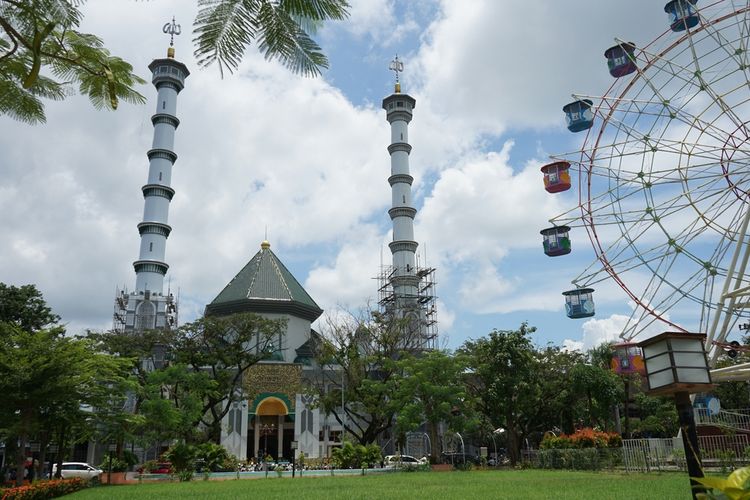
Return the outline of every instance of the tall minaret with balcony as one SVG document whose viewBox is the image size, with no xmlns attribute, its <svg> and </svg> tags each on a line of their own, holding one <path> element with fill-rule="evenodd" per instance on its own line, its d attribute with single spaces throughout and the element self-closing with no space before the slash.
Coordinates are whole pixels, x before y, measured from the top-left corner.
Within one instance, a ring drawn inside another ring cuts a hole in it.
<svg viewBox="0 0 750 500">
<path fill-rule="evenodd" d="M 408 318 L 412 330 L 419 330 L 423 315 L 419 303 L 419 290 L 420 278 L 417 274 L 416 261 L 416 252 L 418 244 L 414 239 L 413 223 L 417 211 L 412 205 L 411 187 L 413 179 L 409 171 L 409 157 L 412 147 L 408 142 L 408 127 L 417 100 L 407 94 L 401 93 L 401 85 L 399 81 L 399 73 L 403 71 L 403 63 L 396 57 L 388 67 L 396 73 L 396 79 L 394 93 L 384 99 L 382 105 L 391 128 L 391 143 L 388 148 L 391 160 L 391 174 L 388 179 L 392 190 L 392 206 L 389 213 L 393 226 L 393 240 L 389 245 L 392 255 L 393 267 L 389 279 L 393 294 L 393 300 L 390 307 L 399 318 Z M 414 347 L 421 347 L 421 342 L 414 338 L 407 343 Z"/>
<path fill-rule="evenodd" d="M 175 327 L 177 318 L 177 304 L 170 292 L 164 293 L 164 278 L 169 268 L 165 258 L 167 239 L 171 231 L 168 221 L 169 206 L 175 192 L 170 186 L 173 165 L 177 159 L 174 149 L 174 137 L 179 121 L 176 115 L 177 98 L 189 73 L 186 65 L 174 59 L 173 37 L 181 31 L 174 20 L 164 25 L 163 32 L 172 35 L 166 58 L 156 59 L 148 66 L 152 73 L 152 82 L 157 91 L 156 112 L 151 118 L 154 128 L 152 148 L 147 152 L 149 163 L 148 181 L 142 188 L 144 199 L 143 220 L 137 226 L 141 238 L 139 256 L 133 264 L 136 275 L 135 289 L 131 292 L 118 291 L 115 303 L 114 328 L 120 331 L 127 331 Z"/>
</svg>

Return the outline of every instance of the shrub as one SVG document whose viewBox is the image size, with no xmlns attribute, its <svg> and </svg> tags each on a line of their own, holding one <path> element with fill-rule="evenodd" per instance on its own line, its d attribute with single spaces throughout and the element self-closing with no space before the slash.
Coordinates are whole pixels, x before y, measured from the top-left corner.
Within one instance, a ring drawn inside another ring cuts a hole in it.
<svg viewBox="0 0 750 500">
<path fill-rule="evenodd" d="M 24 486 L 7 489 L 3 491 L 2 500 L 41 500 L 55 498 L 70 494 L 80 490 L 84 488 L 88 485 L 86 481 L 80 478 L 73 478 L 69 479 L 57 479 L 45 481 L 41 481 Z"/>
<path fill-rule="evenodd" d="M 206 442 L 195 447 L 196 454 L 195 455 L 196 460 L 202 463 L 204 469 L 211 472 L 226 471 L 232 471 L 236 470 L 237 464 L 237 459 L 229 454 L 223 446 L 210 442 Z"/>
<path fill-rule="evenodd" d="M 106 471 L 110 471 L 110 464 L 111 466 L 111 472 L 124 472 L 128 470 L 129 464 L 124 460 L 119 459 L 112 454 L 109 453 L 104 455 L 102 462 L 99 466 L 99 468 L 106 472 Z M 109 460 L 111 455 L 111 461 Z"/>
<path fill-rule="evenodd" d="M 184 443 L 177 443 L 170 448 L 163 456 L 171 462 L 173 470 L 180 481 L 191 481 L 194 471 L 194 464 L 197 450 L 194 446 Z"/>
<path fill-rule="evenodd" d="M 570 435 L 562 435 L 558 436 L 550 435 L 546 435 L 540 444 L 540 449 L 565 449 L 576 448 L 580 449 L 593 448 L 618 448 L 622 446 L 622 440 L 620 434 L 599 431 L 589 428 L 583 428 Z"/>
</svg>

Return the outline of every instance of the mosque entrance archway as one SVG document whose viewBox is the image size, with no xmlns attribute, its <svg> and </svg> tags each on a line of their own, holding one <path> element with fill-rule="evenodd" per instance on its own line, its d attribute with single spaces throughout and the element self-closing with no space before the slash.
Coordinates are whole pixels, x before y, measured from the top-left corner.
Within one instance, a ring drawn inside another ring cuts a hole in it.
<svg viewBox="0 0 750 500">
<path fill-rule="evenodd" d="M 293 439 L 294 425 L 290 418 L 289 404 L 281 398 L 274 395 L 264 395 L 256 399 L 255 415 L 252 421 L 252 428 L 248 435 L 253 441 L 253 446 L 248 448 L 254 450 L 253 456 L 262 459 L 269 456 L 274 460 L 291 459 L 291 440 Z M 292 438 L 290 440 L 290 429 Z"/>
</svg>

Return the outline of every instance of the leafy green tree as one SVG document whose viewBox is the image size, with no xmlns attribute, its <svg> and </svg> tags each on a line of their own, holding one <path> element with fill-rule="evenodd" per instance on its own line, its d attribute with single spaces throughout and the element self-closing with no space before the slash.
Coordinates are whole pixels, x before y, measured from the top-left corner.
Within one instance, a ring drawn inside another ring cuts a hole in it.
<svg viewBox="0 0 750 500">
<path fill-rule="evenodd" d="M 316 379 L 312 381 L 309 390 L 317 396 L 320 407 L 327 414 L 331 414 L 344 426 L 346 433 L 364 445 L 375 442 L 382 433 L 392 428 L 396 409 L 391 397 L 391 380 L 399 375 L 401 369 L 395 362 L 402 354 L 402 347 L 409 344 L 410 330 L 405 322 L 375 313 L 363 317 L 351 315 L 343 319 L 329 319 L 323 331 L 324 338 L 317 347 L 316 362 L 321 368 Z"/>
<path fill-rule="evenodd" d="M 518 330 L 504 331 L 495 330 L 486 337 L 465 342 L 460 351 L 469 356 L 469 366 L 474 374 L 472 385 L 473 394 L 478 399 L 479 409 L 489 420 L 495 428 L 504 428 L 507 434 L 509 458 L 513 464 L 518 463 L 523 435 L 522 418 L 530 409 L 539 405 L 539 401 L 532 395 L 530 389 L 535 367 L 535 349 L 530 336 L 536 329 L 523 322 Z"/>
<path fill-rule="evenodd" d="M 219 443 L 221 431 L 221 421 L 231 408 L 232 403 L 242 399 L 242 385 L 246 374 L 250 368 L 262 360 L 270 358 L 280 337 L 286 329 L 286 320 L 270 319 L 253 313 L 242 313 L 224 317 L 208 316 L 182 326 L 177 331 L 172 353 L 174 362 L 182 364 L 195 373 L 204 373 L 211 381 L 211 385 L 200 386 L 202 392 L 196 393 L 201 399 L 200 416 L 192 422 L 195 427 L 200 426 L 206 430 L 206 439 Z"/>
<path fill-rule="evenodd" d="M 154 440 L 156 435 L 168 436 L 172 431 L 186 439 L 197 440 L 199 436 L 189 436 L 188 429 L 201 429 L 205 434 L 204 438 L 219 443 L 221 429 L 221 421 L 231 407 L 232 403 L 241 399 L 243 380 L 249 368 L 272 354 L 273 346 L 285 329 L 285 321 L 266 318 L 256 314 L 244 313 L 223 317 L 209 316 L 181 326 L 176 331 L 156 330 L 137 332 L 119 332 L 89 333 L 89 337 L 96 340 L 102 350 L 130 360 L 133 371 L 142 390 L 136 392 L 136 400 L 133 412 L 148 417 L 141 428 L 149 430 L 147 438 Z M 194 411 L 184 412 L 186 407 L 192 408 L 197 402 L 199 407 Z M 180 423 L 189 415 L 190 425 Z M 159 401 L 162 391 L 166 396 L 166 401 Z M 186 414 L 170 418 L 173 412 Z M 148 399 L 148 410 L 142 407 Z M 128 432 L 139 432 L 132 428 Z M 164 384 L 164 391 L 158 384 Z M 158 419 L 151 425 L 151 419 Z"/>
<path fill-rule="evenodd" d="M 607 368 L 581 363 L 572 368 L 571 377 L 572 390 L 584 400 L 587 412 L 587 426 L 608 429 L 613 414 L 612 410 L 623 398 L 623 386 L 619 377 Z"/>
<path fill-rule="evenodd" d="M 190 444 L 195 440 L 198 429 L 195 424 L 202 416 L 204 395 L 215 390 L 216 384 L 205 371 L 194 371 L 182 364 L 175 364 L 149 374 L 141 409 L 143 417 L 144 435 L 149 442 L 158 442 L 179 439 Z"/>
<path fill-rule="evenodd" d="M 472 423 L 474 402 L 468 394 L 465 383 L 466 360 L 460 355 L 453 356 L 444 351 L 434 350 L 414 356 L 407 356 L 399 360 L 398 364 L 402 369 L 401 376 L 392 380 L 392 395 L 393 401 L 399 409 L 396 418 L 396 427 L 400 434 L 406 432 L 415 430 L 423 424 L 427 424 L 431 445 L 430 456 L 432 463 L 436 463 L 440 452 L 440 443 L 438 428 L 441 422 L 447 423 L 449 430 L 459 432 Z"/>
<path fill-rule="evenodd" d="M 24 285 L 20 287 L 0 283 L 0 322 L 10 323 L 30 332 L 36 331 L 55 324 L 59 321 L 60 317 L 54 314 L 35 285 Z"/>
<path fill-rule="evenodd" d="M 77 31 L 83 17 L 79 7 L 85 0 L 0 0 L 0 114 L 29 123 L 43 123 L 46 119 L 42 99 L 62 100 L 77 86 L 80 93 L 87 96 L 97 109 L 117 109 L 120 100 L 138 104 L 146 101 L 133 87 L 146 82 L 133 73 L 131 65 L 108 51 L 98 36 Z M 348 15 L 346 0 L 198 0 L 199 10 L 194 26 L 195 53 L 202 67 L 217 62 L 221 72 L 236 69 L 248 45 L 255 43 L 267 59 L 277 59 L 294 72 L 305 75 L 316 75 L 329 64 L 317 43 L 310 36 L 322 21 L 345 19 Z"/>
<path fill-rule="evenodd" d="M 30 332 L 10 323 L 0 322 L 0 391 L 4 398 L 2 427 L 11 429 L 12 435 L 17 436 L 20 444 L 17 453 L 18 478 L 23 479 L 23 452 L 30 437 L 41 431 L 44 423 L 54 423 L 60 431 L 57 440 L 59 447 L 64 448 L 66 431 L 91 422 L 92 415 L 83 409 L 87 406 L 92 407 L 103 405 L 114 397 L 115 388 L 122 386 L 122 382 L 126 377 L 125 364 L 117 358 L 97 352 L 90 341 L 66 337 L 61 327 Z"/>
</svg>

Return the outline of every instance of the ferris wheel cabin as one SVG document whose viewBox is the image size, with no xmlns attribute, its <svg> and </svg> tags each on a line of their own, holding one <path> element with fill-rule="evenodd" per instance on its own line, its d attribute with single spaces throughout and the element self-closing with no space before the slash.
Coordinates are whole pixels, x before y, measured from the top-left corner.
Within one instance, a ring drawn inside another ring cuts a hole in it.
<svg viewBox="0 0 750 500">
<path fill-rule="evenodd" d="M 581 288 L 562 292 L 565 297 L 566 305 L 565 303 L 566 314 L 569 318 L 576 319 L 584 318 L 594 316 L 595 310 L 593 296 L 594 289 L 590 288 Z"/>
<path fill-rule="evenodd" d="M 695 8 L 696 0 L 673 0 L 664 5 L 664 11 L 668 14 L 670 22 L 670 27 L 673 32 L 680 32 L 696 26 L 699 22 L 699 16 Z"/>
<path fill-rule="evenodd" d="M 604 55 L 607 59 L 609 72 L 613 77 L 618 78 L 635 72 L 637 68 L 634 56 L 635 44 L 629 42 L 625 42 L 611 47 L 605 51 Z"/>
<path fill-rule="evenodd" d="M 627 374 L 638 373 L 645 376 L 645 367 L 641 349 L 634 343 L 624 342 L 626 343 L 619 343 L 614 345 L 614 352 L 610 364 L 612 371 L 618 374 Z"/>
<path fill-rule="evenodd" d="M 566 116 L 567 127 L 570 132 L 578 132 L 590 129 L 593 125 L 594 115 L 591 109 L 593 102 L 587 98 L 583 100 L 578 100 L 565 105 L 562 109 Z"/>
<path fill-rule="evenodd" d="M 547 228 L 539 232 L 543 237 L 543 241 L 544 253 L 549 256 L 558 256 L 567 254 L 571 252 L 571 246 L 569 236 L 570 227 L 566 226 L 554 226 L 556 227 Z"/>
<path fill-rule="evenodd" d="M 570 163 L 566 161 L 559 161 L 544 165 L 541 169 L 544 175 L 544 182 L 545 190 L 550 193 L 555 193 L 568 190 L 571 186 L 570 176 L 569 171 Z"/>
</svg>

